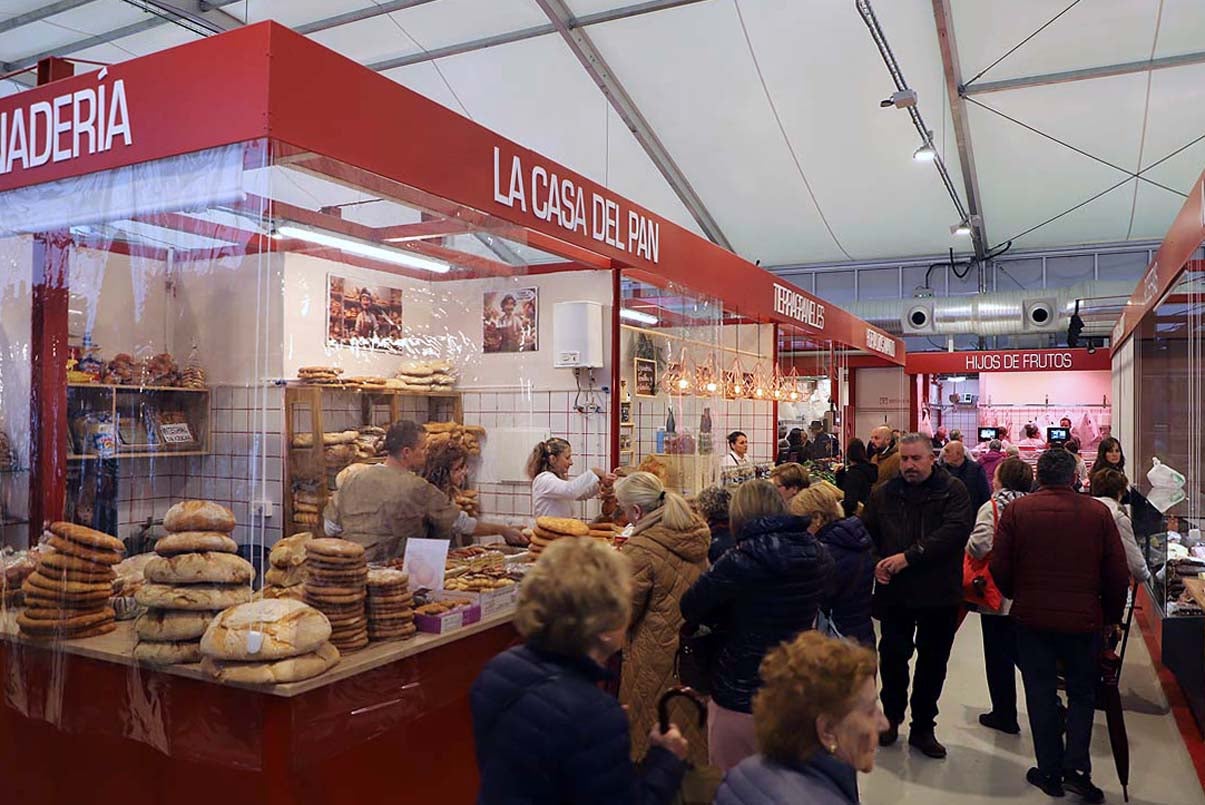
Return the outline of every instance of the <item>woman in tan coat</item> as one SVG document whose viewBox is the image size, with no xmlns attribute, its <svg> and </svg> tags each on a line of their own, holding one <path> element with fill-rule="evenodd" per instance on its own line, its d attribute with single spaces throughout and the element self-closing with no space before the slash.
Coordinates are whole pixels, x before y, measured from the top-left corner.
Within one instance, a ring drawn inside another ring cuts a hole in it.
<svg viewBox="0 0 1205 805">
<path fill-rule="evenodd" d="M 635 524 L 632 535 L 620 550 L 630 560 L 633 573 L 633 607 L 627 642 L 623 655 L 620 700 L 627 707 L 631 726 L 633 758 L 642 757 L 647 749 L 649 732 L 656 720 L 656 702 L 665 691 L 679 683 L 675 673 L 675 658 L 682 621 L 679 605 L 682 596 L 706 569 L 710 535 L 707 524 L 691 511 L 684 498 L 666 489 L 655 475 L 639 471 L 616 482 L 615 497 L 629 521 Z M 686 709 L 671 718 L 680 725 L 689 745 L 689 761 L 705 765 L 708 753 L 705 735 Z"/>
</svg>

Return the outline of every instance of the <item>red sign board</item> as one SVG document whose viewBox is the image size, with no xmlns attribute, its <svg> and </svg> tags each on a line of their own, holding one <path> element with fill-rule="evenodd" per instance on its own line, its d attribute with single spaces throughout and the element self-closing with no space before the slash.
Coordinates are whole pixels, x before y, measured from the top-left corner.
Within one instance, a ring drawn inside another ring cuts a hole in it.
<svg viewBox="0 0 1205 805">
<path fill-rule="evenodd" d="M 992 372 L 1035 372 L 1098 371 L 1111 369 L 1111 358 L 1109 353 L 1102 349 L 1090 353 L 1085 349 L 977 351 L 911 353 L 906 356 L 905 371 L 909 374 L 972 374 Z"/>
</svg>

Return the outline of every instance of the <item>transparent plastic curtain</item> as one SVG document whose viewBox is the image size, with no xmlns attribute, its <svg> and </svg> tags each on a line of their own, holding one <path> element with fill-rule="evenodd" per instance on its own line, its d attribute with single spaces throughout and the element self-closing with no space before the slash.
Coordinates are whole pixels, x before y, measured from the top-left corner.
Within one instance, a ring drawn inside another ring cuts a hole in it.
<svg viewBox="0 0 1205 805">
<path fill-rule="evenodd" d="M 142 573 L 170 505 L 193 497 L 218 502 L 236 512 L 235 540 L 245 558 L 263 552 L 269 522 L 246 505 L 266 489 L 270 407 L 265 390 L 279 378 L 281 291 L 262 201 L 248 187 L 269 159 L 265 142 L 238 144 L 0 193 L 0 224 L 5 236 L 3 340 L 8 344 L 0 406 L 11 459 L 0 449 L 5 522 L 29 518 L 31 496 L 41 501 L 43 523 L 3 529 L 6 592 L 0 622 L 4 635 L 4 707 L 72 733 L 104 732 L 138 740 L 168 754 L 254 767 L 260 755 L 253 706 L 222 714 L 223 703 L 177 694 L 189 681 L 159 676 L 133 661 L 133 619 L 143 610 L 134 597 L 146 581 Z M 66 410 L 31 410 L 30 365 L 39 341 L 30 334 L 37 320 L 66 328 L 66 353 L 40 355 L 47 367 L 41 399 L 50 399 L 49 387 L 65 387 Z M 114 541 L 91 545 L 73 542 L 58 522 L 86 527 Z M 60 417 L 62 443 L 38 440 L 38 423 L 49 411 Z M 66 269 L 60 278 L 45 269 L 50 261 Z M 29 290 L 38 277 L 46 286 L 40 295 Z M 33 462 L 55 471 L 27 472 Z M 237 424 L 225 412 L 237 410 Z"/>
</svg>

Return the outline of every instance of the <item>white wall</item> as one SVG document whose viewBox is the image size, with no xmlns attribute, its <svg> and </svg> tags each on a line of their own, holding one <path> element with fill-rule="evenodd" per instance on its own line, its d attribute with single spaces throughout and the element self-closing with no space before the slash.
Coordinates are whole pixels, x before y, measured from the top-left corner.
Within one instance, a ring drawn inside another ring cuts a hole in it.
<svg viewBox="0 0 1205 805">
<path fill-rule="evenodd" d="M 860 368 L 856 370 L 856 403 L 855 434 L 865 441 L 874 428 L 884 424 L 906 431 L 909 424 L 909 379 L 902 367 L 888 368 Z"/>
<path fill-rule="evenodd" d="M 1111 382 L 1112 394 L 1112 435 L 1120 441 L 1124 456 L 1133 457 L 1130 463 L 1136 463 L 1137 459 L 1135 439 L 1137 410 L 1135 404 L 1135 347 L 1137 336 L 1126 341 L 1113 356 L 1113 362 Z"/>
</svg>

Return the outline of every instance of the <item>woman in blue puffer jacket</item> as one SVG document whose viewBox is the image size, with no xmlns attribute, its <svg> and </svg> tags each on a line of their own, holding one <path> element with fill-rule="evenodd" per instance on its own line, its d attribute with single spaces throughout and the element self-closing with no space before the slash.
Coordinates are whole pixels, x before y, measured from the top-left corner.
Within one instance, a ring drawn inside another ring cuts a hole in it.
<svg viewBox="0 0 1205 805">
<path fill-rule="evenodd" d="M 811 487 L 796 494 L 790 505 L 791 514 L 810 519 L 809 530 L 828 550 L 834 561 L 834 568 L 821 608 L 830 635 L 852 639 L 873 650 L 875 646 L 875 637 L 871 616 L 875 561 L 873 557 L 873 541 L 859 517 L 844 517 L 841 503 L 822 487 Z"/>
<path fill-rule="evenodd" d="M 776 487 L 766 480 L 744 482 L 734 493 L 730 510 L 730 526 L 739 541 L 682 596 L 681 611 L 687 624 L 706 625 L 724 636 L 713 670 L 713 690 L 708 712 L 709 764 L 725 771 L 756 752 L 751 700 L 761 683 L 758 671 L 766 652 L 813 626 L 834 564 L 827 551 L 808 530 L 808 519 L 790 515 Z"/>
</svg>

